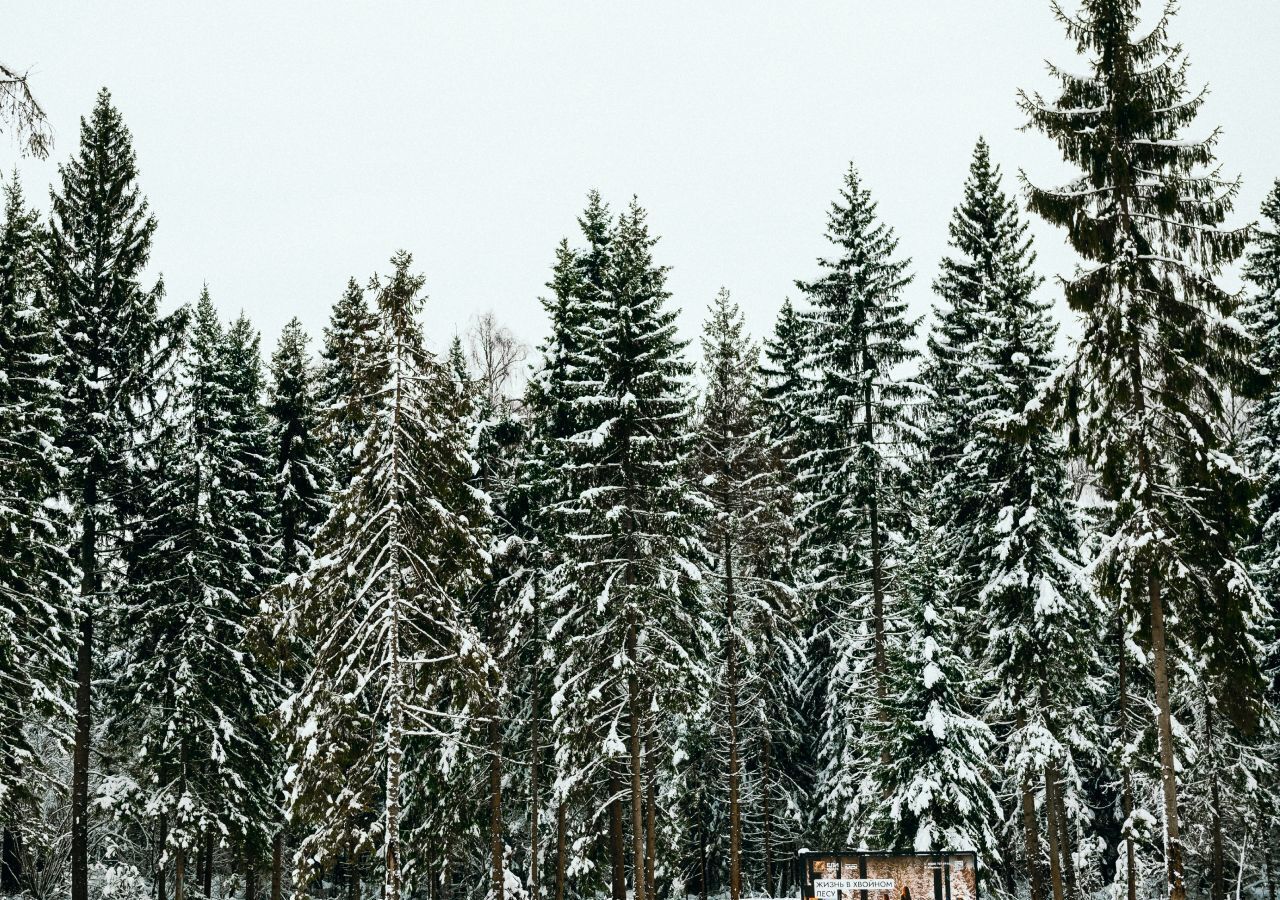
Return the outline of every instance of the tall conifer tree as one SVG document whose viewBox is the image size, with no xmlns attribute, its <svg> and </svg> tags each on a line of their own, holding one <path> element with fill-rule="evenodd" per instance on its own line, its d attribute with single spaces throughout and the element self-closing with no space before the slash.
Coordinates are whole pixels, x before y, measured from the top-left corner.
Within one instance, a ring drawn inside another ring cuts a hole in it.
<svg viewBox="0 0 1280 900">
<path fill-rule="evenodd" d="M 687 381 L 691 372 L 675 333 L 674 313 L 666 308 L 665 269 L 654 262 L 645 211 L 633 201 L 608 239 L 607 269 L 583 272 L 591 289 L 586 295 L 585 356 L 595 364 L 572 372 L 580 410 L 579 431 L 567 441 L 574 485 L 558 511 L 565 521 L 566 549 L 555 578 L 570 596 L 557 681 L 556 727 L 587 759 L 562 754 L 560 767 L 608 768 L 614 759 L 625 768 L 635 897 L 644 900 L 654 872 L 656 821 L 653 770 L 670 762 L 661 756 L 659 725 L 671 723 L 699 670 L 701 632 L 696 611 L 698 561 L 703 553 L 694 527 L 696 494 L 684 471 L 689 446 Z"/>
<path fill-rule="evenodd" d="M 369 395 L 352 398 L 374 412 L 367 439 L 359 445 L 359 472 L 337 496 L 337 507 L 318 537 L 316 562 L 297 584 L 315 650 L 313 667 L 290 709 L 296 730 L 290 743 L 288 782 L 293 813 L 306 829 L 296 856 L 297 877 L 306 884 L 318 867 L 342 852 L 376 850 L 381 858 L 386 898 L 397 900 L 405 889 L 405 865 L 419 848 L 401 844 L 401 820 L 408 772 L 426 782 L 420 741 L 441 738 L 487 684 L 488 655 L 465 619 L 459 599 L 482 572 L 486 508 L 469 483 L 473 470 L 461 422 L 453 415 L 454 389 L 444 365 L 424 348 L 420 322 L 423 277 L 412 272 L 412 256 L 401 251 L 392 258 L 392 273 L 371 283 L 376 293 L 384 381 Z M 352 815 L 375 814 L 373 827 L 352 832 Z"/>
<path fill-rule="evenodd" d="M 156 818 L 174 862 L 175 898 L 183 898 L 195 853 L 202 850 L 207 867 L 214 843 L 226 841 L 242 853 L 259 842 L 271 812 L 266 718 L 271 700 L 267 677 L 254 653 L 253 629 L 262 591 L 256 533 L 246 527 L 271 501 L 245 473 L 243 444 L 254 437 L 243 416 L 259 399 L 241 394 L 246 369 L 255 367 L 234 332 L 224 331 L 206 288 L 196 308 L 169 417 L 150 441 L 137 534 L 131 552 L 129 583 L 123 591 L 121 633 L 124 643 L 116 676 L 114 729 L 135 735 L 140 748 L 135 763 L 144 775 L 143 814 Z"/>
<path fill-rule="evenodd" d="M 46 268 L 51 300 L 58 323 L 60 374 L 65 403 L 62 442 L 71 455 L 67 491 L 80 527 L 75 556 L 81 570 L 77 614 L 80 631 L 76 660 L 76 716 L 71 797 L 72 843 L 71 852 L 72 900 L 88 900 L 88 868 L 90 748 L 94 707 L 95 627 L 115 575 L 102 563 L 121 531 L 112 521 L 126 494 L 136 462 L 133 446 L 166 355 L 166 346 L 178 323 L 157 313 L 162 287 L 144 288 L 140 279 L 148 260 L 156 224 L 137 185 L 137 166 L 130 133 L 106 90 L 100 91 L 91 116 L 81 121 L 80 150 L 70 162 L 59 167 L 59 184 L 53 193 Z"/>
<path fill-rule="evenodd" d="M 719 633 L 719 671 L 709 705 L 727 752 L 720 783 L 727 782 L 729 843 L 729 896 L 738 900 L 745 884 L 772 896 L 784 856 L 778 849 L 793 832 L 783 811 L 795 800 L 794 787 L 782 765 L 802 736 L 796 677 L 801 650 L 793 592 L 788 585 L 791 486 L 772 447 L 762 394 L 758 348 L 748 340 L 741 312 L 723 289 L 711 305 L 702 340 L 705 387 L 699 409 L 695 460 L 711 510 L 704 540 L 712 560 L 707 591 Z"/>
<path fill-rule="evenodd" d="M 866 766 L 878 763 L 865 757 L 860 729 L 863 697 L 870 695 L 878 707 L 887 699 L 889 620 L 896 613 L 890 580 L 908 524 L 911 458 L 920 439 L 910 415 L 920 396 L 917 384 L 904 378 L 901 367 L 916 356 L 909 343 L 917 323 L 908 318 L 902 291 L 910 280 L 907 260 L 896 259 L 897 240 L 891 228 L 878 219 L 876 205 L 852 165 L 828 214 L 827 236 L 835 255 L 818 260 L 823 273 L 814 281 L 797 283 L 810 302 L 804 317 L 808 341 L 805 367 L 811 381 L 805 398 L 801 454 L 797 460 L 803 575 L 819 600 L 810 663 L 815 672 L 810 688 L 820 722 L 818 788 L 824 833 L 835 842 L 851 839 L 858 819 L 857 799 Z"/>
<path fill-rule="evenodd" d="M 62 427 L 60 392 L 56 384 L 53 323 L 40 291 L 39 222 L 35 211 L 28 209 L 16 175 L 3 186 L 3 218 L 0 222 L 0 561 L 0 680 L 0 828 L 4 831 L 0 853 L 0 890 L 16 893 L 21 888 L 19 850 L 35 775 L 33 768 L 40 765 L 26 734 L 34 715 L 71 718 L 67 704 L 73 634 L 70 602 L 70 561 L 66 551 L 69 521 L 60 493 L 61 468 L 66 462 L 56 443 Z"/>
<path fill-rule="evenodd" d="M 1169 36 L 1170 7 L 1149 27 L 1139 25 L 1137 0 L 1088 0 L 1075 16 L 1058 9 L 1058 17 L 1089 68 L 1083 75 L 1052 67 L 1061 92 L 1054 102 L 1023 94 L 1022 105 L 1033 126 L 1048 135 L 1082 174 L 1056 190 L 1028 186 L 1031 209 L 1065 230 L 1072 245 L 1089 264 L 1065 285 L 1068 303 L 1083 319 L 1082 335 L 1062 381 L 1068 415 L 1076 421 L 1079 442 L 1100 470 L 1100 489 L 1114 505 L 1099 569 L 1103 586 L 1144 629 L 1155 693 L 1167 883 L 1172 900 L 1187 896 L 1178 772 L 1182 740 L 1175 720 L 1173 679 L 1230 672 L 1232 714 L 1241 720 L 1256 718 L 1261 685 L 1256 640 L 1258 596 L 1234 549 L 1243 527 L 1241 473 L 1225 448 L 1222 420 L 1222 391 L 1250 380 L 1247 340 L 1233 318 L 1238 299 L 1215 283 L 1222 267 L 1241 254 L 1248 232 L 1221 229 L 1239 187 L 1211 167 L 1218 134 L 1187 140 L 1181 131 L 1193 122 L 1207 94 L 1189 91 L 1186 57 Z"/>
</svg>

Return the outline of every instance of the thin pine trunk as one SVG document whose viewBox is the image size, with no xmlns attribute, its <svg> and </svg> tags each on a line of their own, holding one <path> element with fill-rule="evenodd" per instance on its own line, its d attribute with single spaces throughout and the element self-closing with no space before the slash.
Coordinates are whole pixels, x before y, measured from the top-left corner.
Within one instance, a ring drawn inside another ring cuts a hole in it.
<svg viewBox="0 0 1280 900">
<path fill-rule="evenodd" d="M 540 687 L 535 666 L 532 675 L 530 729 L 530 848 L 529 889 L 533 900 L 541 900 L 539 870 L 540 792 L 540 715 L 539 692 Z M 539 587 L 535 583 L 533 617 L 536 624 L 538 618 L 538 607 Z"/>
<path fill-rule="evenodd" d="M 186 851 L 184 847 L 179 847 L 176 851 L 175 855 L 174 878 L 174 900 L 185 900 L 185 885 Z"/>
<path fill-rule="evenodd" d="M 877 717 L 882 721 L 887 720 L 887 655 L 886 651 L 884 595 L 885 591 L 880 526 L 880 514 L 877 488 L 873 486 L 867 500 L 871 550 L 871 579 L 872 583 L 875 692 L 877 703 Z M 865 441 L 869 445 L 873 444 L 875 437 L 873 379 L 866 378 L 864 392 Z M 882 764 L 888 762 L 888 747 L 882 747 L 880 757 Z M 869 360 L 864 357 L 864 365 L 869 368 Z"/>
<path fill-rule="evenodd" d="M 630 739 L 630 774 L 631 796 L 634 900 L 645 900 L 645 871 L 646 867 L 645 844 L 645 826 L 643 812 L 644 768 L 642 748 L 642 722 L 641 697 L 638 674 L 638 645 L 637 626 L 633 615 L 627 625 L 626 647 L 630 670 L 628 674 L 628 696 Z"/>
<path fill-rule="evenodd" d="M 1153 569 L 1149 574 L 1148 594 L 1150 605 L 1152 643 L 1155 673 L 1155 689 L 1158 713 L 1161 777 L 1166 829 L 1166 862 L 1170 900 L 1186 900 L 1183 857 L 1178 812 L 1177 785 L 1174 754 L 1170 692 L 1163 601 L 1159 573 Z"/>
<path fill-rule="evenodd" d="M 1178 812 L 1177 788 L 1164 611 L 1159 560 L 1147 562 L 1147 604 L 1149 609 L 1155 695 L 1158 712 L 1158 730 L 1161 782 L 1164 804 L 1166 840 L 1166 869 L 1169 900 L 1186 900 L 1183 859 Z M 1129 338 L 1129 366 L 1134 420 L 1140 424 L 1146 422 L 1146 399 L 1143 368 L 1141 336 L 1135 324 Z M 1144 441 L 1138 448 L 1138 473 L 1142 491 L 1137 499 L 1147 509 L 1154 508 L 1151 490 L 1154 472 L 1149 449 Z M 1128 204 L 1128 184 L 1123 183 L 1119 192 L 1120 209 L 1127 231 L 1133 231 Z M 1127 164 L 1117 160 L 1116 171 L 1128 172 Z M 1116 64 L 1123 68 L 1128 61 L 1120 58 Z"/>
<path fill-rule="evenodd" d="M 403 712 L 400 635 L 401 601 L 401 578 L 399 545 L 401 540 L 400 505 L 400 449 L 401 385 L 404 348 L 397 345 L 394 352 L 394 393 L 391 406 L 391 468 L 390 477 L 394 492 L 388 530 L 390 549 L 387 570 L 390 574 L 390 620 L 388 630 L 388 657 L 389 668 L 387 748 L 385 861 L 384 896 L 387 900 L 400 900 L 401 886 L 399 831 L 401 783 Z"/>
<path fill-rule="evenodd" d="M 273 837 L 272 856 L 271 891 L 271 900 L 282 900 L 283 838 L 283 830 L 279 830 Z"/>
<path fill-rule="evenodd" d="M 1137 900 L 1137 882 L 1135 845 L 1130 828 L 1134 807 L 1134 802 L 1131 770 L 1127 760 L 1122 763 L 1122 810 L 1125 816 L 1126 826 L 1124 839 L 1125 849 L 1127 900 Z M 1125 646 L 1123 622 L 1122 616 L 1117 614 L 1117 634 L 1119 658 L 1118 665 L 1118 688 L 1120 737 L 1122 746 L 1128 746 L 1128 705 L 1129 701 L 1128 686 L 1127 651 Z"/>
<path fill-rule="evenodd" d="M 1074 861 L 1074 851 L 1071 835 L 1070 822 L 1067 816 L 1061 786 L 1061 778 L 1057 765 L 1050 762 L 1049 773 L 1053 783 L 1052 795 L 1058 826 L 1058 844 L 1062 862 L 1064 889 L 1065 897 L 1074 898 L 1076 894 L 1075 887 L 1076 877 Z"/>
<path fill-rule="evenodd" d="M 157 900 L 167 900 L 167 892 L 166 873 L 164 863 L 168 835 L 167 816 L 161 814 L 159 818 L 158 829 L 159 836 L 158 849 L 155 866 L 155 879 Z"/>
<path fill-rule="evenodd" d="M 82 533 L 80 546 L 82 614 L 76 660 L 76 703 L 71 802 L 71 900 L 88 900 L 88 865 L 89 769 L 92 722 L 92 690 L 94 626 L 94 606 L 98 589 L 97 554 L 97 521 L 98 486 L 96 475 L 91 473 L 86 477 L 83 501 Z"/>
<path fill-rule="evenodd" d="M 1059 840 L 1059 826 L 1057 814 L 1057 805 L 1053 800 L 1053 782 L 1050 770 L 1046 767 L 1045 774 L 1045 799 L 1044 806 L 1046 813 L 1047 828 L 1049 841 L 1049 857 L 1050 877 L 1053 900 L 1064 900 L 1063 885 Z"/>
<path fill-rule="evenodd" d="M 212 884 L 214 845 L 213 833 L 209 832 L 205 836 L 203 855 L 203 867 L 202 871 L 203 887 L 203 893 L 206 898 L 212 898 Z"/>
<path fill-rule="evenodd" d="M 612 884 L 612 900 L 626 900 L 624 824 L 621 796 L 621 786 L 616 774 L 611 769 L 608 784 L 610 796 L 610 849 Z"/>
<path fill-rule="evenodd" d="M 388 703 L 389 721 L 387 733 L 386 817 L 384 897 L 388 900 L 400 900 L 401 876 L 399 869 L 399 829 L 401 781 L 403 702 L 401 695 L 401 674 L 400 669 L 398 581 L 394 578 L 388 653 L 390 682 Z M 393 544 L 390 572 L 398 571 L 398 555 Z M 392 524 L 392 541 L 399 541 L 396 525 Z"/>
<path fill-rule="evenodd" d="M 567 859 L 567 815 L 565 805 L 563 801 L 557 804 L 556 826 L 557 840 L 557 855 L 555 889 L 555 900 L 565 900 Z"/>
<path fill-rule="evenodd" d="M 739 698 L 736 647 L 736 587 L 734 579 L 732 534 L 727 529 L 724 540 L 726 599 L 726 681 L 729 729 L 729 773 L 730 841 L 730 877 L 729 892 L 730 900 L 739 900 L 741 893 L 741 841 L 742 835 L 740 801 L 740 759 L 738 743 L 738 708 Z"/>
<path fill-rule="evenodd" d="M 699 829 L 700 847 L 700 900 L 708 900 L 709 865 L 708 860 L 708 830 L 705 813 L 705 804 L 701 804 L 703 810 L 702 823 Z"/>
<path fill-rule="evenodd" d="M 1268 900 L 1276 900 L 1277 889 L 1275 874 L 1273 854 L 1274 832 L 1274 824 L 1266 827 L 1264 852 L 1266 873 L 1266 879 L 1268 890 Z"/>
<path fill-rule="evenodd" d="M 257 869 L 253 855 L 248 852 L 245 857 L 245 900 L 257 900 Z"/>
<path fill-rule="evenodd" d="M 656 831 L 656 779 L 654 771 L 653 755 L 646 739 L 645 752 L 647 793 L 646 808 L 646 856 L 645 875 L 647 896 L 652 900 L 656 897 L 656 881 L 655 877 L 657 836 Z"/>
<path fill-rule="evenodd" d="M 1024 773 L 1020 781 L 1020 793 L 1028 872 L 1032 900 L 1045 900 L 1045 886 L 1043 872 L 1042 852 L 1038 818 L 1036 814 L 1034 796 L 1029 780 Z"/>
<path fill-rule="evenodd" d="M 1226 900 L 1227 894 L 1223 832 L 1223 820 L 1218 771 L 1218 745 L 1214 731 L 1214 722 L 1212 705 L 1206 693 L 1204 700 L 1204 711 L 1206 727 L 1206 743 L 1210 751 L 1210 807 L 1211 847 L 1211 900 Z"/>
<path fill-rule="evenodd" d="M 762 826 L 765 885 L 769 896 L 778 896 L 778 887 L 774 879 L 774 847 L 771 799 L 771 745 L 767 736 L 762 740 L 761 755 Z"/>
<path fill-rule="evenodd" d="M 16 830 L 7 819 L 3 829 L 3 835 L 0 841 L 0 890 L 6 894 L 15 894 L 21 889 L 22 875 L 22 865 L 18 835 Z"/>
<path fill-rule="evenodd" d="M 490 802 L 491 889 L 494 900 L 502 900 L 505 894 L 504 863 L 504 844 L 502 828 L 502 746 L 500 725 L 498 719 L 498 710 L 496 700 L 492 705 L 489 718 L 488 733 L 490 748 L 489 780 Z"/>
</svg>

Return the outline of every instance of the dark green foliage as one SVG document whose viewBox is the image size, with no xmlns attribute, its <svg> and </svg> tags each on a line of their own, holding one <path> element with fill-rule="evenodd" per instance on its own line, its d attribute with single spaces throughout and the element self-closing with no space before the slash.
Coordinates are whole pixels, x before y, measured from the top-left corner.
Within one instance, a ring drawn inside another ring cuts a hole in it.
<svg viewBox="0 0 1280 900">
<path fill-rule="evenodd" d="M 39 219 L 26 203 L 16 176 L 3 186 L 3 217 L 0 221 L 0 561 L 0 736 L 0 824 L 7 828 L 21 826 L 35 779 L 33 770 L 46 762 L 34 757 L 26 732 L 36 716 L 64 721 L 74 633 L 70 602 L 69 515 L 59 494 L 63 456 L 56 444 L 62 425 L 59 387 L 54 379 L 56 363 L 54 325 L 40 290 Z"/>
<path fill-rule="evenodd" d="M 381 357 L 377 342 L 377 318 L 369 308 L 363 289 L 351 278 L 342 296 L 332 309 L 329 323 L 325 330 L 317 388 L 318 404 L 322 423 L 321 430 L 335 491 L 345 488 L 357 468 L 358 445 L 364 438 L 372 417 L 370 399 L 386 374 L 379 369 Z"/>
<path fill-rule="evenodd" d="M 307 347 L 308 338 L 299 320 L 294 317 L 283 329 L 271 359 L 268 413 L 271 417 L 275 502 L 279 517 L 279 550 L 280 570 L 285 573 L 300 572 L 307 567 L 311 558 L 313 537 L 327 513 L 326 499 L 329 475 L 324 465 L 316 397 L 316 377 Z"/>
<path fill-rule="evenodd" d="M 818 260 L 822 274 L 811 282 L 796 282 L 809 301 L 801 316 L 806 337 L 805 373 L 809 380 L 803 399 L 796 461 L 800 550 L 796 565 L 816 601 L 809 649 L 811 726 L 818 745 L 817 804 L 825 840 L 839 844 L 853 839 L 863 772 L 851 762 L 866 756 L 860 732 L 864 696 L 885 699 L 889 623 L 897 611 L 889 579 L 908 529 L 912 463 L 920 437 L 911 417 L 920 397 L 918 385 L 903 376 L 903 366 L 916 358 L 910 344 L 917 322 L 908 318 L 903 289 L 909 282 L 908 261 L 895 258 L 898 243 L 892 229 L 878 219 L 876 205 L 855 169 L 849 167 L 838 199 L 829 210 L 827 234 L 834 256 Z M 856 715 L 845 705 L 859 704 Z"/>
<path fill-rule="evenodd" d="M 141 789 L 139 814 L 165 820 L 169 849 L 191 857 L 206 833 L 240 848 L 263 844 L 265 826 L 272 819 L 266 719 L 275 695 L 255 652 L 254 628 L 261 594 L 273 574 L 264 552 L 272 545 L 265 526 L 273 508 L 269 462 L 261 452 L 264 433 L 256 339 L 243 317 L 225 331 L 206 289 L 197 306 L 166 421 L 153 436 L 141 488 L 144 494 L 118 626 L 123 644 L 116 670 L 113 727 L 133 735 Z"/>
</svg>

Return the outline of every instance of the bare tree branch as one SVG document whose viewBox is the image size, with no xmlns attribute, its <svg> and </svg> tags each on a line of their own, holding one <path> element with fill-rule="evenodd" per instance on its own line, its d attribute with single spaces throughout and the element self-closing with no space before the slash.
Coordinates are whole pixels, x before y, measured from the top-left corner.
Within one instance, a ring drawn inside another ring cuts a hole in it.
<svg viewBox="0 0 1280 900">
<path fill-rule="evenodd" d="M 53 142 L 53 135 L 44 110 L 31 92 L 28 81 L 28 73 L 19 73 L 0 63 L 0 133 L 9 127 L 20 146 L 22 154 L 41 159 L 46 159 Z"/>
</svg>

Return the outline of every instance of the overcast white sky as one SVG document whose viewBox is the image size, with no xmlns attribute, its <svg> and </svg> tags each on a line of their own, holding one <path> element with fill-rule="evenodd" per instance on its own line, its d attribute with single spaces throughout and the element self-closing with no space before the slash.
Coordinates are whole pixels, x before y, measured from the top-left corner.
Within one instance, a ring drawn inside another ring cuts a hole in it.
<svg viewBox="0 0 1280 900">
<path fill-rule="evenodd" d="M 19 164 L 29 196 L 42 204 L 59 162 L 75 150 L 79 122 L 101 85 L 109 87 L 135 137 L 143 188 L 159 221 L 152 268 L 164 274 L 171 304 L 195 299 L 204 280 L 225 313 L 249 309 L 269 345 L 292 314 L 317 335 L 349 274 L 365 279 L 399 247 L 410 249 L 429 280 L 428 328 L 439 346 L 478 312 L 491 308 L 527 342 L 539 341 L 545 328 L 539 303 L 558 239 L 572 234 L 587 190 L 596 186 L 619 210 L 634 192 L 647 208 L 689 339 L 719 285 L 730 287 L 758 336 L 767 331 L 794 278 L 812 275 L 828 208 L 847 163 L 855 160 L 914 264 L 913 304 L 923 313 L 975 139 L 985 133 L 1010 182 L 1019 167 L 1046 184 L 1066 171 L 1043 135 L 1019 132 L 1016 88 L 1051 90 L 1042 60 L 1071 63 L 1070 51 L 1044 0 L 847 0 L 843 2 L 466 2 L 446 3 L 162 2 L 94 3 L 6 0 L 0 19 L 0 61 L 27 70 L 57 132 L 51 160 Z M 1221 162 L 1245 179 L 1237 220 L 1250 221 L 1280 168 L 1280 4 L 1272 0 L 1185 0 L 1173 32 L 1190 51 L 1193 77 L 1213 90 L 1200 126 L 1222 125 Z M 1044 274 L 1068 273 L 1073 261 L 1059 234 L 1035 222 Z M 0 164 L 10 169 L 17 147 L 0 138 Z"/>
</svg>

